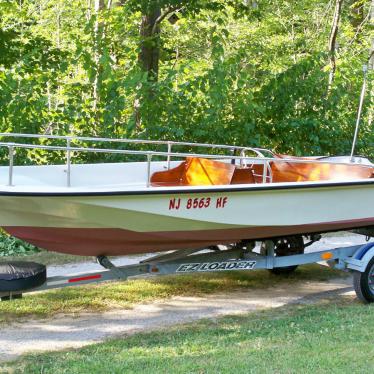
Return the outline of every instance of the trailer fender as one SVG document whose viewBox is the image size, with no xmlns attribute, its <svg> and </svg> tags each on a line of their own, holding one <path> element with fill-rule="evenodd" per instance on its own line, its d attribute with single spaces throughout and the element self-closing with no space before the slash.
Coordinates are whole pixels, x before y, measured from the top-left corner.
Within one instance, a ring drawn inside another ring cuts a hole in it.
<svg viewBox="0 0 374 374">
<path fill-rule="evenodd" d="M 362 246 L 356 251 L 352 257 L 352 258 L 346 260 L 347 266 L 347 268 L 361 272 L 363 272 L 366 270 L 367 266 L 370 261 L 374 256 L 374 242 L 370 242 Z"/>
</svg>

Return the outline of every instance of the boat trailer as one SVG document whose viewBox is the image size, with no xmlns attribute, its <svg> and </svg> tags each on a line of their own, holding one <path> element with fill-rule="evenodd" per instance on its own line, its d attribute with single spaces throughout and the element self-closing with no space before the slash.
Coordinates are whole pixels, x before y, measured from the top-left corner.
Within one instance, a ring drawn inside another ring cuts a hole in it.
<svg viewBox="0 0 374 374">
<path fill-rule="evenodd" d="M 243 271 L 261 269 L 267 269 L 277 274 L 291 272 L 299 265 L 310 264 L 325 261 L 332 268 L 353 272 L 353 285 L 359 299 L 365 303 L 374 302 L 374 242 L 369 242 L 365 244 L 331 249 L 315 252 L 277 256 L 274 240 L 265 240 L 262 245 L 260 253 L 253 252 L 254 244 L 250 242 L 247 247 L 237 246 L 222 250 L 218 246 L 203 250 L 184 250 L 158 255 L 142 261 L 134 265 L 116 266 L 105 256 L 97 256 L 98 263 L 103 266 L 103 270 L 64 276 L 47 277 L 46 266 L 30 262 L 10 262 L 0 264 L 0 297 L 2 301 L 21 298 L 23 293 L 39 291 L 118 280 L 124 280 L 136 276 L 178 274 L 226 271 Z M 4 271 L 4 266 L 10 271 Z"/>
</svg>

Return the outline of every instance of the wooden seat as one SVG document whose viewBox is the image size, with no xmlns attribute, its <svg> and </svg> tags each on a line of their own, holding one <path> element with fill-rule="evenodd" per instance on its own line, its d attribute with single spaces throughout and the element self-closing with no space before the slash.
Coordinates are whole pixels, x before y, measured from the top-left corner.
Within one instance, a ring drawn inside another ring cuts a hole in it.
<svg viewBox="0 0 374 374">
<path fill-rule="evenodd" d="M 166 171 L 156 172 L 151 176 L 151 186 L 188 186 L 211 185 L 225 185 L 230 183 L 235 171 L 235 166 L 227 163 L 200 158 L 188 158 L 175 168 Z"/>
<path fill-rule="evenodd" d="M 263 164 L 254 164 L 250 167 L 240 168 L 232 164 L 201 158 L 188 158 L 176 167 L 172 169 L 164 171 L 156 172 L 151 176 L 151 186 L 192 186 L 215 185 L 246 184 L 263 183 Z M 314 159 L 293 157 L 281 155 L 275 155 L 279 158 L 290 158 L 292 161 L 278 162 L 270 161 L 272 179 L 272 183 L 289 182 L 322 181 L 330 180 L 335 181 L 344 181 L 358 179 L 374 178 L 373 167 L 354 164 L 350 165 L 344 164 L 324 162 L 313 162 L 303 163 L 293 162 L 292 159 L 297 160 L 306 160 L 310 161 Z M 270 173 L 267 173 L 267 182 L 269 181 Z"/>
<path fill-rule="evenodd" d="M 233 176 L 231 180 L 231 184 L 249 184 L 256 183 L 255 178 L 253 172 L 251 168 L 236 168 L 234 172 Z"/>
<path fill-rule="evenodd" d="M 186 164 L 186 160 L 176 167 L 169 170 L 157 172 L 153 173 L 150 180 L 152 186 L 174 186 L 181 185 L 182 176 L 185 170 Z"/>
<path fill-rule="evenodd" d="M 328 180 L 339 181 L 343 181 L 359 179 L 366 179 L 373 178 L 373 167 L 354 164 L 351 165 L 325 162 L 327 163 L 316 162 L 302 163 L 288 161 L 286 162 L 271 162 L 271 166 L 273 177 L 273 182 L 293 182 L 316 181 L 324 181 Z M 292 158 L 296 160 L 311 160 L 304 158 L 293 157 L 282 155 L 275 155 L 279 158 Z"/>
</svg>

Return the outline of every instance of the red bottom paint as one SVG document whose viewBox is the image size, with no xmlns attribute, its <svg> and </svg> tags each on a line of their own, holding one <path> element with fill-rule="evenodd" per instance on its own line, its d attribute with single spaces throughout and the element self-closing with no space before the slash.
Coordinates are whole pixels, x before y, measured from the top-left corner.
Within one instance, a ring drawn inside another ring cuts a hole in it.
<svg viewBox="0 0 374 374">
<path fill-rule="evenodd" d="M 63 228 L 11 226 L 2 227 L 10 234 L 39 247 L 52 251 L 85 256 L 110 255 L 121 255 L 165 251 L 178 249 L 202 248 L 212 245 L 233 243 L 245 239 L 262 239 L 290 235 L 328 232 L 374 225 L 374 217 L 365 219 L 291 226 L 274 226 L 252 227 L 233 229 L 203 230 L 189 231 L 142 232 L 136 232 L 128 230 L 111 228 Z"/>
</svg>

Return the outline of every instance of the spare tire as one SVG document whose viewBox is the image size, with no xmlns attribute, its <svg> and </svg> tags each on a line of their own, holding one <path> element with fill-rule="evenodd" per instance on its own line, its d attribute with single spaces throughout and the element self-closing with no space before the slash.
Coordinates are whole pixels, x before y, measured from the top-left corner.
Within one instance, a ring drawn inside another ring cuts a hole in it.
<svg viewBox="0 0 374 374">
<path fill-rule="evenodd" d="M 0 292 L 7 292 L 22 291 L 38 287 L 42 285 L 46 282 L 46 266 L 42 264 L 32 262 L 18 261 L 11 261 L 13 262 L 0 263 Z"/>
</svg>

